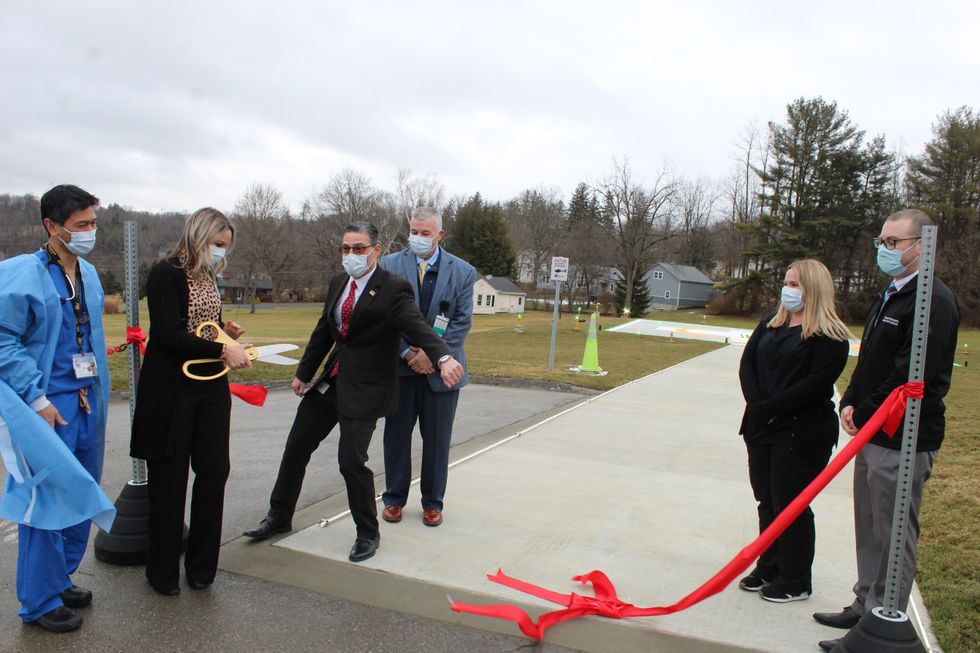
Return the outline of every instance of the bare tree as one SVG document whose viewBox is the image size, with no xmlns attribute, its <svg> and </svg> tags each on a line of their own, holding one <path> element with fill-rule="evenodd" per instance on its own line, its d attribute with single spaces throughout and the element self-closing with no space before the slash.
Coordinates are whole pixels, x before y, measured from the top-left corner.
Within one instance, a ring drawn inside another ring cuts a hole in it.
<svg viewBox="0 0 980 653">
<path fill-rule="evenodd" d="M 677 260 L 681 264 L 695 267 L 703 271 L 711 272 L 714 267 L 715 257 L 709 227 L 715 216 L 715 208 L 720 196 L 717 186 L 706 179 L 700 178 L 693 181 L 683 181 L 678 183 L 678 189 L 673 202 L 678 219 L 678 234 L 679 246 Z"/>
<path fill-rule="evenodd" d="M 415 175 L 409 168 L 398 168 L 395 198 L 398 212 L 398 217 L 408 223 L 412 210 L 420 206 L 428 206 L 440 211 L 445 203 L 445 191 L 444 187 L 435 174 Z"/>
<path fill-rule="evenodd" d="M 673 226 L 672 206 L 671 202 L 678 189 L 666 167 L 656 176 L 651 187 L 645 188 L 634 182 L 628 160 L 624 159 L 622 163 L 614 160 L 613 171 L 597 189 L 603 201 L 603 208 L 618 255 L 617 267 L 624 280 L 626 292 L 624 306 L 631 307 L 634 286 L 654 263 L 654 247 L 671 237 Z"/>
<path fill-rule="evenodd" d="M 551 256 L 558 254 L 556 248 L 563 234 L 565 226 L 565 210 L 559 189 L 552 187 L 543 187 L 533 190 L 526 190 L 505 204 L 504 211 L 510 230 L 511 240 L 518 255 L 520 265 L 530 267 L 533 287 L 537 289 L 539 275 Z"/>
<path fill-rule="evenodd" d="M 770 149 L 768 133 L 761 135 L 757 121 L 752 120 L 743 127 L 737 142 L 732 171 L 724 184 L 723 197 L 728 208 L 725 224 L 715 230 L 715 241 L 723 272 L 728 277 L 744 277 L 749 271 L 749 261 L 743 253 L 752 246 L 752 236 L 743 227 L 757 222 L 760 210 L 759 197 L 762 190 L 757 170 L 766 168 Z"/>
<path fill-rule="evenodd" d="M 289 242 L 290 221 L 288 209 L 281 193 L 274 185 L 257 183 L 249 186 L 237 202 L 233 214 L 237 229 L 236 248 L 236 259 L 251 296 L 251 313 L 255 311 L 257 280 L 264 275 L 271 280 L 274 297 L 279 297 L 284 287 L 285 275 L 293 261 L 293 249 Z"/>
<path fill-rule="evenodd" d="M 368 177 L 359 171 L 348 168 L 332 176 L 324 187 L 307 199 L 304 205 L 304 218 L 315 222 L 314 239 L 320 258 L 327 266 L 335 267 L 339 259 L 335 252 L 339 249 L 342 238 L 342 229 L 348 224 L 358 221 L 372 222 L 378 229 L 383 254 L 390 250 L 396 238 L 403 230 L 403 225 L 399 220 L 395 196 L 376 188 Z"/>
</svg>

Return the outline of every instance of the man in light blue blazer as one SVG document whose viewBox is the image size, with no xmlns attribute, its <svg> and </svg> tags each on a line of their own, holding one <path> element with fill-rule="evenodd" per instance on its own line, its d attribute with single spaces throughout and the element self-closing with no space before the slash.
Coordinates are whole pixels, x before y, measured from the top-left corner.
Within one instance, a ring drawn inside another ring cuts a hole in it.
<svg viewBox="0 0 980 653">
<path fill-rule="evenodd" d="M 451 389 L 447 388 L 424 351 L 409 342 L 402 343 L 399 365 L 399 405 L 396 412 L 386 417 L 384 435 L 384 454 L 386 489 L 383 495 L 383 519 L 391 524 L 401 521 L 411 482 L 411 456 L 412 434 L 418 421 L 423 443 L 421 482 L 423 524 L 434 527 L 442 523 L 443 500 L 447 484 L 449 451 L 459 391 L 468 381 L 463 345 L 472 323 L 473 289 L 477 274 L 469 263 L 440 248 L 439 244 L 445 235 L 440 214 L 432 207 L 418 207 L 411 213 L 409 247 L 384 257 L 381 262 L 381 268 L 407 279 L 412 286 L 420 310 L 451 351 L 454 358 L 462 364 L 464 371 L 462 380 Z"/>
</svg>

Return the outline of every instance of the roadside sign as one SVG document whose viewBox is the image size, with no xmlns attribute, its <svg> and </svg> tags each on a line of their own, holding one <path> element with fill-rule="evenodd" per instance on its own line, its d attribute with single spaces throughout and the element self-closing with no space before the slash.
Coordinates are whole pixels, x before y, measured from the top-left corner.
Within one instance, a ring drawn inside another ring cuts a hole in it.
<svg viewBox="0 0 980 653">
<path fill-rule="evenodd" d="M 556 256 L 552 257 L 550 275 L 550 281 L 567 281 L 568 275 L 569 259 L 566 257 L 560 257 Z"/>
</svg>

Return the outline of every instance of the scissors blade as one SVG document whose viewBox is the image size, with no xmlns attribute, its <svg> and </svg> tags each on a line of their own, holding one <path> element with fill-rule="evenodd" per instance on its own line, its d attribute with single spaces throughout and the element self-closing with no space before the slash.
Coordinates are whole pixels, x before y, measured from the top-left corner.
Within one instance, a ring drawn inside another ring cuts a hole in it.
<svg viewBox="0 0 980 653">
<path fill-rule="evenodd" d="M 294 344 L 281 343 L 283 344 L 273 344 L 254 347 L 256 354 L 255 359 L 265 362 L 267 357 L 293 350 L 300 348 Z M 283 359 L 287 357 L 279 357 Z"/>
<path fill-rule="evenodd" d="M 258 362 L 276 364 L 280 365 L 295 366 L 300 362 L 299 360 L 275 354 L 270 354 L 266 356 L 262 356 L 257 359 Z"/>
</svg>

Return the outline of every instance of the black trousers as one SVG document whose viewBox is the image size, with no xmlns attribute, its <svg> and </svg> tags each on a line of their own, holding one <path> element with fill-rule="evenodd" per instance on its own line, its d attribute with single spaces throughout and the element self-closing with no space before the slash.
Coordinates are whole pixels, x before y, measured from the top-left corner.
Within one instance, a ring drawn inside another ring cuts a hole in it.
<svg viewBox="0 0 980 653">
<path fill-rule="evenodd" d="M 230 417 L 230 399 L 227 378 L 204 382 L 183 380 L 176 394 L 173 423 L 177 445 L 174 457 L 147 461 L 149 509 L 148 542 L 146 577 L 156 589 L 166 591 L 178 586 L 189 469 L 193 469 L 195 476 L 192 492 L 188 543 L 184 563 L 187 578 L 199 582 L 212 582 L 217 571 L 222 524 L 224 489 L 230 470 L 229 441 Z"/>
<path fill-rule="evenodd" d="M 331 386 L 323 395 L 313 387 L 306 393 L 300 403 L 286 443 L 277 479 L 270 500 L 269 518 L 278 522 L 290 522 L 296 507 L 308 463 L 313 453 L 336 425 L 340 426 L 338 457 L 339 468 L 345 482 L 349 505 L 356 527 L 357 537 L 377 538 L 379 533 L 373 471 L 367 467 L 369 445 L 377 423 L 377 419 L 357 420 L 338 417 L 335 390 Z"/>
<path fill-rule="evenodd" d="M 758 505 L 759 525 L 760 533 L 766 529 L 780 512 L 825 468 L 831 453 L 831 447 L 814 452 L 798 453 L 794 451 L 789 437 L 771 444 L 748 444 L 748 458 L 750 482 Z M 778 583 L 792 593 L 805 591 L 812 592 L 811 571 L 815 548 L 815 534 L 814 515 L 809 506 L 759 558 L 756 567 L 761 576 L 769 581 Z"/>
</svg>

